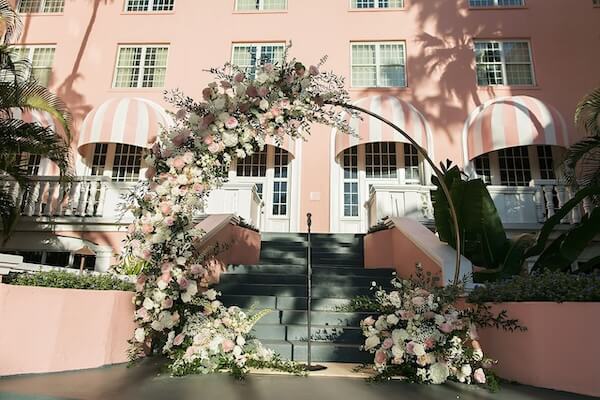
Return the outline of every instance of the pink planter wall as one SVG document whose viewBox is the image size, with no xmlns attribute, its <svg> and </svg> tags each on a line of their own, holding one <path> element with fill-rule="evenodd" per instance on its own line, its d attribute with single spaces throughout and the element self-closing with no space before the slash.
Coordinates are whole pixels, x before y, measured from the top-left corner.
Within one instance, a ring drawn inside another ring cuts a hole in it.
<svg viewBox="0 0 600 400">
<path fill-rule="evenodd" d="M 498 360 L 496 371 L 500 377 L 524 384 L 600 397 L 600 369 L 598 365 L 600 358 L 600 303 L 555 303 L 527 302 L 525 303 L 503 303 L 493 305 L 493 312 L 507 310 L 509 318 L 518 320 L 529 329 L 525 332 L 508 332 L 491 328 L 484 329 L 480 333 L 483 350 L 490 357 Z"/>
<path fill-rule="evenodd" d="M 8 375 L 53 372 L 91 368 L 128 361 L 127 353 L 128 345 L 127 341 L 132 337 L 135 326 L 133 319 L 134 307 L 132 303 L 133 294 L 128 292 L 63 289 L 5 285 L 0 283 L 0 376 Z"/>
</svg>

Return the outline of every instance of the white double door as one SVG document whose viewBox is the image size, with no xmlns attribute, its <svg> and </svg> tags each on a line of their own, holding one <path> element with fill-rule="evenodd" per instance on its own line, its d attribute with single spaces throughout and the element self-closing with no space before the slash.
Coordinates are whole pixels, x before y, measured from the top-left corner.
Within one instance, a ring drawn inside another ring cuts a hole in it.
<svg viewBox="0 0 600 400">
<path fill-rule="evenodd" d="M 292 167 L 290 154 L 285 150 L 271 146 L 266 146 L 264 150 L 244 159 L 236 161 L 230 171 L 230 181 L 237 182 L 254 183 L 258 194 L 262 201 L 262 207 L 259 230 L 267 232 L 290 232 L 291 227 L 292 199 L 291 171 Z"/>
</svg>

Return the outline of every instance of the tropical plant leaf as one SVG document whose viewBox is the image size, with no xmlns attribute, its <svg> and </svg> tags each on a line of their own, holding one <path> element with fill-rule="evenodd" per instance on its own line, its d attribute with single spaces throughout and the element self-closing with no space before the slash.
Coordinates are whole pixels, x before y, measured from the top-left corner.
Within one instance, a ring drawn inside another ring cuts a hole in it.
<svg viewBox="0 0 600 400">
<path fill-rule="evenodd" d="M 577 106 L 575 114 L 575 124 L 585 130 L 590 136 L 600 136 L 600 88 L 597 88 L 586 96 Z"/>
<path fill-rule="evenodd" d="M 535 235 L 531 234 L 522 234 L 510 242 L 503 261 L 500 267 L 489 271 L 479 271 L 474 273 L 474 281 L 480 283 L 501 280 L 519 274 L 523 269 L 526 259 L 525 254 L 530 247 L 535 243 Z"/>
<path fill-rule="evenodd" d="M 9 239 L 9 234 L 12 230 L 18 219 L 19 215 L 18 211 L 14 202 L 10 194 L 0 190 L 0 223 L 2 230 L 4 240 L 2 241 L 5 242 Z"/>
<path fill-rule="evenodd" d="M 17 12 L 13 8 L 11 2 L 7 0 L 0 0 L 0 26 L 4 32 L 3 39 L 3 43 L 7 44 L 16 41 L 19 37 L 21 33 L 23 28 L 23 24 L 21 19 Z"/>
<path fill-rule="evenodd" d="M 600 269 L 600 255 L 598 255 L 583 263 L 579 264 L 578 272 L 588 273 Z"/>
</svg>

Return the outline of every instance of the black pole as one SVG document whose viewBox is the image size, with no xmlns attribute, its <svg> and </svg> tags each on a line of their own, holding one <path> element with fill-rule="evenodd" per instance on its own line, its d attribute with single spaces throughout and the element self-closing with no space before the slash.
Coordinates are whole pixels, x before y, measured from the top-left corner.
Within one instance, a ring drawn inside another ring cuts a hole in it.
<svg viewBox="0 0 600 400">
<path fill-rule="evenodd" d="M 312 215 L 311 213 L 307 213 L 307 225 L 308 229 L 307 238 L 307 363 L 305 367 L 306 371 L 317 371 L 326 369 L 327 367 L 320 365 L 312 365 L 311 354 L 312 347 L 311 344 L 312 340 L 311 336 L 312 332 L 311 316 L 312 306 L 312 248 L 311 237 Z"/>
</svg>

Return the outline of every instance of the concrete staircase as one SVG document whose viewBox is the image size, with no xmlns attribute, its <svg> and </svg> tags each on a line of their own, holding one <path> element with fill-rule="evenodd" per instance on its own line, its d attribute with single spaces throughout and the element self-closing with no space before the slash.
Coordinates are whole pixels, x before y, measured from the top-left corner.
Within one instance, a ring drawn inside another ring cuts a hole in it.
<svg viewBox="0 0 600 400">
<path fill-rule="evenodd" d="M 222 300 L 227 305 L 237 305 L 243 308 L 258 310 L 268 308 L 274 310 L 256 325 L 254 334 L 267 346 L 281 354 L 285 358 L 304 362 L 307 356 L 306 267 L 307 243 L 306 234 L 263 233 L 260 265 L 248 265 L 230 266 L 217 288 L 223 293 Z M 358 349 L 363 342 L 359 322 L 369 314 L 339 311 L 353 296 L 369 294 L 372 281 L 387 286 L 391 278 L 391 270 L 364 270 L 363 265 L 363 235 L 333 234 L 312 234 L 313 273 L 312 338 L 312 360 L 323 362 L 358 362 L 370 361 L 371 357 Z"/>
</svg>

